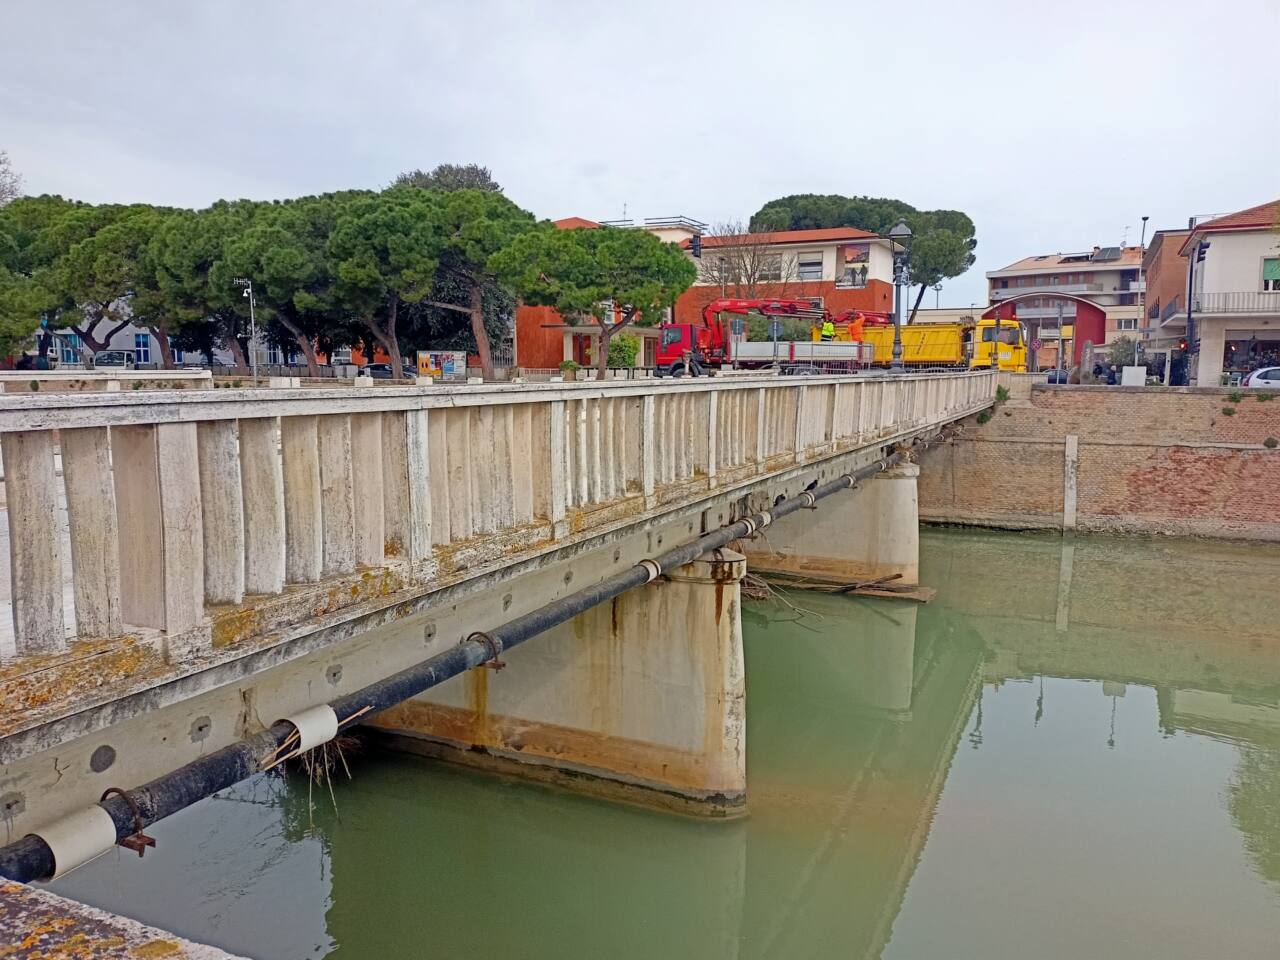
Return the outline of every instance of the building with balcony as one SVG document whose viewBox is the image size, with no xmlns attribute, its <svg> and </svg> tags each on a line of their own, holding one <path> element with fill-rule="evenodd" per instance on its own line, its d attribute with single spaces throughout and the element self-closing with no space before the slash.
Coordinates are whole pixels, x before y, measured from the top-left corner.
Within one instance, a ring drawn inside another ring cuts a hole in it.
<svg viewBox="0 0 1280 960">
<path fill-rule="evenodd" d="M 1161 329 L 1170 331 L 1187 340 L 1189 367 L 1195 385 L 1214 386 L 1261 366 L 1280 363 L 1280 199 L 1223 216 L 1192 219 L 1179 244 L 1178 255 L 1183 268 L 1182 290 L 1186 291 L 1186 269 L 1194 259 L 1189 325 L 1185 292 L 1161 303 L 1159 316 Z"/>
<path fill-rule="evenodd" d="M 992 305 L 1015 302 L 1017 318 L 1027 325 L 1029 336 L 1055 348 L 1059 338 L 1068 339 L 1071 333 L 1065 327 L 1074 327 L 1079 301 L 1087 301 L 1102 308 L 1105 318 L 1102 342 L 1108 343 L 1120 336 L 1138 337 L 1142 283 L 1139 272 L 1142 264 L 1142 247 L 1093 247 L 1090 251 L 1029 256 L 1001 269 L 988 272 L 989 294 Z M 1039 367 L 1049 366 L 1048 357 L 1054 350 L 1047 348 L 1046 354 L 1037 358 Z M 1059 330 L 1059 319 L 1065 328 Z"/>
<path fill-rule="evenodd" d="M 891 241 L 867 231 L 849 227 L 700 236 L 699 278 L 680 298 L 675 305 L 676 322 L 698 323 L 705 305 L 719 297 L 811 300 L 835 314 L 850 310 L 890 313 L 893 303 Z M 682 240 L 683 247 L 693 253 L 693 237 Z"/>
</svg>

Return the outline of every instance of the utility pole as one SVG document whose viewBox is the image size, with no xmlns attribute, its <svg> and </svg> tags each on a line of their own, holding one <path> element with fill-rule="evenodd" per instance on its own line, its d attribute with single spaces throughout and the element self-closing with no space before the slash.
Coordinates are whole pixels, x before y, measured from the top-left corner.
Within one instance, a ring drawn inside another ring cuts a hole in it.
<svg viewBox="0 0 1280 960">
<path fill-rule="evenodd" d="M 1064 369 L 1063 343 L 1063 324 L 1064 318 L 1062 301 L 1059 299 L 1057 303 L 1057 353 L 1056 364 L 1059 370 Z"/>
</svg>

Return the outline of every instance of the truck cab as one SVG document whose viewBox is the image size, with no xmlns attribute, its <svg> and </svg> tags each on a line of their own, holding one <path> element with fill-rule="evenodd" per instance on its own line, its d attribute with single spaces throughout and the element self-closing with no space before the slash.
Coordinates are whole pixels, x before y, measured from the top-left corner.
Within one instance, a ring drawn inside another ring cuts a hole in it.
<svg viewBox="0 0 1280 960">
<path fill-rule="evenodd" d="M 978 321 L 975 328 L 972 349 L 971 366 L 976 369 L 985 369 L 993 366 L 993 351 L 995 355 L 995 367 L 1000 370 L 1014 372 L 1027 372 L 1027 347 L 1024 330 L 1017 320 L 1008 318 L 1000 320 L 997 333 L 996 320 L 985 318 Z"/>
</svg>

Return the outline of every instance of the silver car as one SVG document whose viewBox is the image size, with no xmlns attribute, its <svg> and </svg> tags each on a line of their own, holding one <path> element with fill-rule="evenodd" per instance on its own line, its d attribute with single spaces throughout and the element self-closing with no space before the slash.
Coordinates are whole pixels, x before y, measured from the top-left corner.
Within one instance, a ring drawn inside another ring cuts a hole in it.
<svg viewBox="0 0 1280 960">
<path fill-rule="evenodd" d="M 1280 390 L 1280 366 L 1272 366 L 1257 369 L 1246 375 L 1241 381 L 1241 386 L 1277 389 Z"/>
</svg>

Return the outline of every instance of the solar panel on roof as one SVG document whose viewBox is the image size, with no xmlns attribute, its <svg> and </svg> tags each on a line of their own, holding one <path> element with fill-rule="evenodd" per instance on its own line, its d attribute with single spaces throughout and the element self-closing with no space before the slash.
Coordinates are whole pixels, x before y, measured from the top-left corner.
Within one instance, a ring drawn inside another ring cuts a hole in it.
<svg viewBox="0 0 1280 960">
<path fill-rule="evenodd" d="M 1098 249 L 1091 259 L 1095 262 L 1117 260 L 1121 258 L 1121 248 L 1117 247 L 1107 247 Z"/>
</svg>

